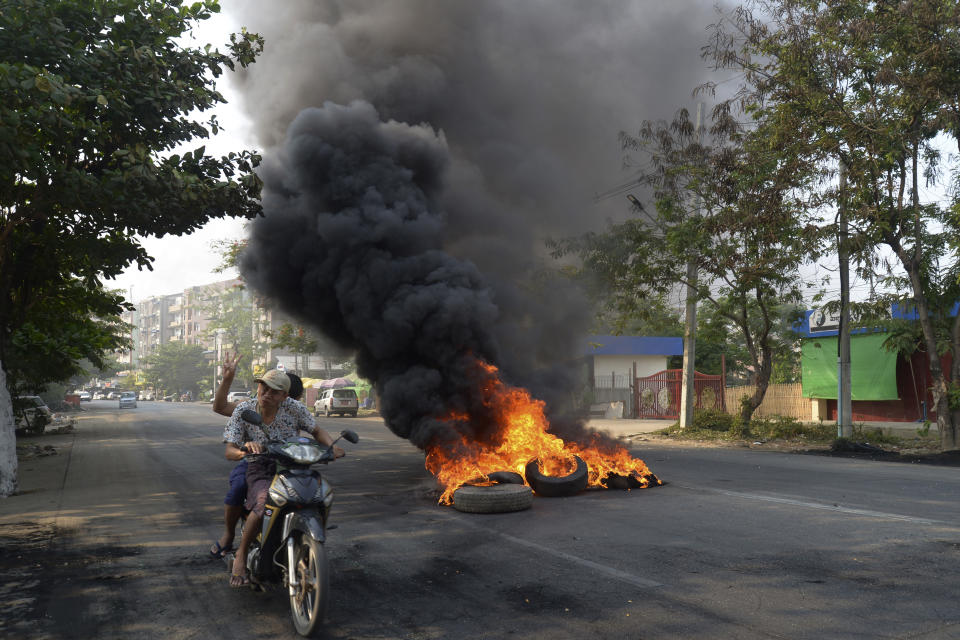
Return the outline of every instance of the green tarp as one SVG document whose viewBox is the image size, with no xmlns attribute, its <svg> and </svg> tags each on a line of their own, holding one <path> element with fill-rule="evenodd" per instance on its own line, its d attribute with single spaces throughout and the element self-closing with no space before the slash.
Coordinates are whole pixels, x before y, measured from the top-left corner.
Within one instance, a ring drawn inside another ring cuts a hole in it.
<svg viewBox="0 0 960 640">
<path fill-rule="evenodd" d="M 851 357 L 851 400 L 897 400 L 896 369 L 897 354 L 886 350 L 882 345 L 887 334 L 851 335 L 850 345 Z M 802 344 L 802 396 L 810 398 L 836 399 L 838 395 L 838 336 L 805 339 Z"/>
</svg>

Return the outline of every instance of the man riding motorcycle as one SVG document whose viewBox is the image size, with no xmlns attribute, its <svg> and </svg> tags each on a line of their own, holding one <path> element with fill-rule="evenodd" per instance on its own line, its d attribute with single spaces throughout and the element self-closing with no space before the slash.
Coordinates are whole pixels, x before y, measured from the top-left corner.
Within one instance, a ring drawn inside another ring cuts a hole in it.
<svg viewBox="0 0 960 640">
<path fill-rule="evenodd" d="M 223 438 L 226 445 L 225 454 L 228 460 L 240 461 L 249 453 L 262 453 L 267 440 L 284 440 L 297 437 L 299 430 L 309 431 L 320 444 L 331 446 L 334 440 L 326 431 L 318 426 L 304 405 L 289 398 L 290 379 L 284 372 L 274 369 L 255 380 L 258 384 L 257 398 L 238 404 L 225 428 Z M 275 470 L 273 461 L 257 457 L 249 463 L 246 476 L 247 490 L 246 508 L 250 510 L 236 553 L 230 583 L 233 588 L 249 585 L 249 578 L 246 574 L 246 557 L 250 542 L 256 537 L 263 517 L 266 495 Z M 240 415 L 244 409 L 252 409 L 258 412 L 262 418 L 262 425 L 253 425 L 241 419 Z M 333 447 L 335 457 L 342 457 L 346 453 L 339 447 Z"/>
</svg>

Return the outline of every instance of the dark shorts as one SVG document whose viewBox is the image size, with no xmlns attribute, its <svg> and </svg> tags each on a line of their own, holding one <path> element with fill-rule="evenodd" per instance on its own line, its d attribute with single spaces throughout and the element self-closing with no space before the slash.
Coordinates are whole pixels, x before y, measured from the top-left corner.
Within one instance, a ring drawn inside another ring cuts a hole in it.
<svg viewBox="0 0 960 640">
<path fill-rule="evenodd" d="M 247 491 L 246 476 L 248 465 L 248 461 L 245 459 L 239 462 L 231 472 L 229 479 L 229 489 L 224 500 L 225 504 L 231 506 L 243 506 Z"/>
</svg>

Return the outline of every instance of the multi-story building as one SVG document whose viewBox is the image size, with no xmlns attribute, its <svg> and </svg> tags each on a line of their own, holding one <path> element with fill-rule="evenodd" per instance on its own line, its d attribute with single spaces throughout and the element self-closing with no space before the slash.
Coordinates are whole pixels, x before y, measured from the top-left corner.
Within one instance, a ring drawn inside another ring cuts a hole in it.
<svg viewBox="0 0 960 640">
<path fill-rule="evenodd" d="M 232 279 L 189 288 L 180 293 L 147 298 L 136 302 L 134 311 L 123 314 L 124 321 L 131 325 L 132 351 L 120 354 L 121 361 L 129 363 L 131 371 L 138 369 L 140 360 L 156 351 L 162 345 L 179 341 L 185 344 L 203 346 L 211 359 L 220 360 L 223 349 L 229 348 L 229 338 L 221 331 L 217 331 L 216 320 L 228 298 L 235 294 L 229 302 L 233 307 L 249 305 L 252 337 L 261 345 L 262 355 L 248 361 L 255 365 L 272 366 L 278 363 L 290 371 L 297 370 L 304 376 L 321 374 L 330 377 L 342 374 L 339 363 L 343 360 L 320 352 L 309 354 L 294 354 L 288 350 L 273 347 L 269 334 L 276 334 L 284 324 L 297 324 L 294 320 L 277 311 L 259 306 L 249 291 L 242 289 L 240 280 Z"/>
</svg>

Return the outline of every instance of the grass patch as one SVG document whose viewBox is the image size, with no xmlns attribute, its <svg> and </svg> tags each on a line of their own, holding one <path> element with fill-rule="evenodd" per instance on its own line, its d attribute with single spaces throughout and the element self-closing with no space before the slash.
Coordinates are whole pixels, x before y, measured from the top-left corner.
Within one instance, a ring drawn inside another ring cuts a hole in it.
<svg viewBox="0 0 960 640">
<path fill-rule="evenodd" d="M 875 444 L 885 444 L 898 445 L 902 444 L 903 439 L 901 437 L 884 433 L 881 429 L 874 428 L 870 429 L 865 429 L 863 424 L 855 424 L 853 427 L 853 440 Z"/>
<path fill-rule="evenodd" d="M 761 440 L 805 440 L 811 442 L 829 442 L 835 438 L 835 429 L 822 423 L 814 424 L 803 423 L 795 419 L 781 416 L 766 418 L 754 418 L 746 430 L 740 422 L 739 417 L 717 410 L 697 410 L 694 414 L 693 426 L 689 429 L 681 429 L 678 422 L 655 433 L 680 439 L 715 440 L 737 440 L 747 438 Z"/>
</svg>

